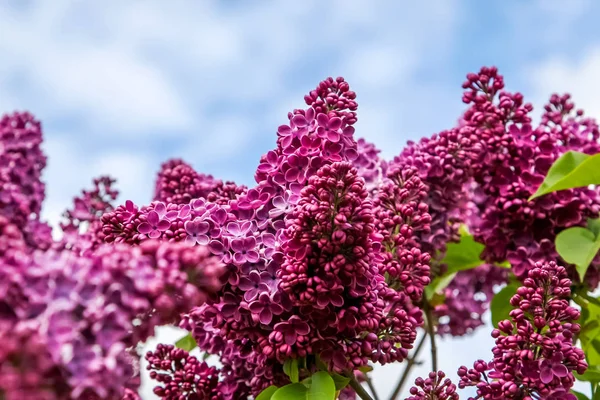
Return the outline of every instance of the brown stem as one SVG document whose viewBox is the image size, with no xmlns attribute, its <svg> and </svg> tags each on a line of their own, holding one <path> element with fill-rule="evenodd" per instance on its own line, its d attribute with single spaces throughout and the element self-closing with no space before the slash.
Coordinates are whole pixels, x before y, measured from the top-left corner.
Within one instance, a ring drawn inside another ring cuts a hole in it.
<svg viewBox="0 0 600 400">
<path fill-rule="evenodd" d="M 433 318 L 432 310 L 429 304 L 425 300 L 424 305 L 424 309 L 426 318 L 427 328 L 428 334 L 430 338 L 431 347 L 432 369 L 433 373 L 438 371 L 437 354 L 437 349 L 435 337 L 435 330 Z"/>
<path fill-rule="evenodd" d="M 362 399 L 365 400 L 374 400 L 356 379 L 352 374 L 349 384 L 354 390 L 357 395 Z"/>
<path fill-rule="evenodd" d="M 411 368 L 416 364 L 416 360 L 419 354 L 423 347 L 426 338 L 428 334 L 427 331 L 424 331 L 422 336 L 417 345 L 412 356 L 407 359 L 407 364 L 402 375 L 391 396 L 389 400 L 395 400 L 399 394 L 408 378 Z"/>
<path fill-rule="evenodd" d="M 379 400 L 379 396 L 378 395 L 371 379 L 366 373 L 365 375 L 367 384 L 373 396 L 374 400 Z"/>
</svg>

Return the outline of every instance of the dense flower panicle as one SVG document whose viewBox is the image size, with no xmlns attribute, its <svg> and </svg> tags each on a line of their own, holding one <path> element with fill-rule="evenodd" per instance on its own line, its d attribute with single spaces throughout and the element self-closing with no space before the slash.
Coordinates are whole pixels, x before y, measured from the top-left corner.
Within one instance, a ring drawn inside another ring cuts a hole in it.
<svg viewBox="0 0 600 400">
<path fill-rule="evenodd" d="M 217 400 L 223 398 L 219 390 L 218 370 L 214 367 L 209 367 L 205 362 L 201 362 L 195 357 L 183 350 L 170 345 L 159 344 L 155 352 L 148 352 L 145 357 L 148 362 L 147 368 L 150 372 L 150 378 L 162 384 L 154 388 L 154 392 L 158 397 L 170 400 L 188 399 L 207 400 Z"/>
<path fill-rule="evenodd" d="M 599 191 L 586 188 L 569 190 L 550 194 L 531 201 L 527 201 L 542 181 L 554 161 L 567 150 L 575 150 L 590 153 L 600 152 L 598 125 L 591 119 L 584 118 L 582 112 L 576 110 L 568 95 L 564 96 L 553 95 L 542 116 L 542 122 L 537 128 L 531 127 L 529 114 L 532 109 L 531 105 L 523 103 L 523 95 L 502 92 L 504 85 L 502 77 L 495 68 L 483 68 L 478 74 L 470 74 L 463 87 L 468 89 L 463 100 L 471 106 L 464 116 L 464 124 L 475 131 L 481 147 L 480 158 L 474 166 L 474 178 L 477 183 L 477 203 L 481 216 L 479 223 L 473 226 L 475 238 L 487 246 L 483 255 L 488 262 L 501 262 L 507 259 L 511 262 L 515 275 L 524 278 L 535 262 L 549 260 L 561 261 L 553 245 L 555 236 L 564 228 L 585 224 L 588 218 L 596 218 L 600 210 Z M 589 269 L 585 281 L 592 289 L 598 285 L 598 264 L 593 264 Z"/>
<path fill-rule="evenodd" d="M 440 274 L 445 267 L 439 264 L 445 253 L 447 243 L 459 241 L 459 228 L 466 218 L 464 212 L 469 200 L 469 193 L 465 188 L 472 179 L 472 164 L 479 151 L 473 130 L 467 127 L 463 127 L 441 132 L 431 138 L 426 138 L 416 143 L 409 142 L 407 148 L 390 163 L 390 168 L 394 166 L 401 170 L 408 168 L 415 168 L 419 173 L 420 178 L 427 188 L 427 197 L 424 201 L 428 207 L 431 218 L 430 231 L 421 233 L 420 242 L 423 250 L 431 255 L 433 259 L 432 266 L 434 275 Z"/>
<path fill-rule="evenodd" d="M 453 384 L 450 379 L 446 378 L 444 372 L 441 371 L 437 372 L 430 372 L 427 379 L 419 378 L 416 379 L 415 384 L 410 390 L 411 396 L 406 399 L 408 400 L 458 400 L 459 396 L 456 392 L 456 385 Z"/>
<path fill-rule="evenodd" d="M 390 287 L 409 296 L 413 300 L 418 301 L 421 297 L 425 286 L 430 282 L 430 271 L 429 267 L 430 255 L 421 250 L 421 243 L 417 240 L 420 235 L 428 234 L 430 230 L 431 217 L 428 212 L 428 207 L 424 200 L 427 195 L 426 187 L 419 177 L 417 171 L 413 168 L 402 169 L 394 165 L 388 170 L 386 178 L 378 189 L 374 197 L 375 221 L 378 248 L 377 259 L 380 273 L 386 275 Z"/>
<path fill-rule="evenodd" d="M 30 332 L 21 340 L 33 340 L 45 349 L 38 357 L 48 354 L 43 365 L 18 363 L 22 351 L 20 347 L 1 346 L 0 370 L 23 374 L 12 380 L 35 379 L 46 382 L 51 371 L 51 377 L 60 376 L 59 381 L 54 381 L 56 398 L 88 399 L 119 398 L 128 384 L 137 387 L 137 359 L 129 351 L 153 334 L 154 326 L 177 322 L 180 314 L 202 303 L 210 293 L 221 287 L 219 278 L 223 271 L 221 264 L 205 247 L 192 247 L 182 244 L 146 242 L 140 247 L 121 245 L 107 245 L 99 247 L 93 254 L 81 255 L 67 250 L 38 252 L 29 255 L 19 249 L 19 231 L 4 225 L 2 244 L 4 261 L 0 266 L 0 277 L 13 277 L 2 284 L 8 286 L 0 299 L 0 325 L 10 324 L 12 331 Z M 8 395 L 13 389 L 0 387 Z M 64 389 L 68 396 L 58 393 Z M 5 233 L 11 243 L 6 243 Z"/>
<path fill-rule="evenodd" d="M 510 312 L 511 320 L 501 321 L 491 335 L 496 339 L 496 345 L 493 349 L 493 360 L 489 363 L 480 360 L 475 363 L 472 369 L 461 367 L 458 372 L 461 379 L 458 387 L 476 386 L 478 395 L 472 399 L 529 399 L 542 398 L 567 399 L 569 390 L 574 384 L 573 370 L 581 374 L 587 369 L 584 352 L 575 346 L 574 337 L 580 330 L 579 325 L 573 322 L 579 318 L 579 311 L 569 305 L 570 288 L 571 284 L 564 267 L 549 262 L 543 264 L 539 263 L 528 272 L 528 276 L 510 302 L 515 309 Z"/>
<path fill-rule="evenodd" d="M 508 274 L 507 269 L 489 264 L 485 264 L 473 269 L 458 272 L 454 278 L 443 292 L 444 302 L 433 309 L 438 319 L 437 332 L 442 335 L 449 334 L 453 336 L 460 336 L 471 333 L 479 327 L 484 325 L 482 317 L 487 310 L 494 295 L 494 287 L 506 282 Z"/>
<path fill-rule="evenodd" d="M 172 159 L 160 165 L 162 166 L 158 174 L 155 186 L 154 200 L 167 203 L 180 204 L 188 204 L 192 199 L 201 198 L 205 198 L 222 182 L 209 175 L 200 174 L 194 170 L 191 166 L 180 159 Z"/>
<path fill-rule="evenodd" d="M 365 180 L 367 190 L 371 191 L 377 189 L 386 175 L 387 167 L 387 162 L 379 157 L 380 150 L 375 147 L 375 145 L 360 137 L 357 142 L 358 157 L 353 161 L 353 165 L 357 168 L 358 174 L 361 177 Z"/>
<path fill-rule="evenodd" d="M 41 148 L 42 138 L 41 123 L 30 114 L 26 112 L 22 113 L 16 113 L 0 116 L 0 214 L 8 218 L 21 229 L 31 219 L 39 219 L 41 208 L 45 195 L 45 186 L 41 179 L 42 170 L 46 167 L 46 158 Z"/>
</svg>

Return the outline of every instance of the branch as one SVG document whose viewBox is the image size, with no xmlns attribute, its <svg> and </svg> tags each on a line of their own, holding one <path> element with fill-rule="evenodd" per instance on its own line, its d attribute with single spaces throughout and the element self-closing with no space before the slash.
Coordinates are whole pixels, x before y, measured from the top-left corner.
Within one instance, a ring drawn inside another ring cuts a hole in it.
<svg viewBox="0 0 600 400">
<path fill-rule="evenodd" d="M 412 368 L 416 363 L 416 360 L 419 354 L 422 349 L 428 334 L 425 330 L 417 346 L 414 351 L 413 355 L 407 359 L 407 364 L 402 375 L 391 396 L 389 400 L 395 400 L 399 394 L 407 379 L 408 379 L 409 373 Z"/>
<path fill-rule="evenodd" d="M 379 400 L 379 398 L 372 381 L 369 375 L 365 374 L 367 384 L 373 396 L 374 400 Z"/>
<path fill-rule="evenodd" d="M 364 400 L 374 400 L 366 391 L 362 386 L 356 379 L 352 373 L 349 384 L 354 390 L 358 396 L 359 397 Z"/>
<path fill-rule="evenodd" d="M 432 310 L 428 302 L 424 302 L 424 308 L 427 324 L 427 329 L 431 344 L 432 372 L 438 372 L 437 357 L 437 348 L 435 338 L 435 332 L 433 319 Z"/>
</svg>

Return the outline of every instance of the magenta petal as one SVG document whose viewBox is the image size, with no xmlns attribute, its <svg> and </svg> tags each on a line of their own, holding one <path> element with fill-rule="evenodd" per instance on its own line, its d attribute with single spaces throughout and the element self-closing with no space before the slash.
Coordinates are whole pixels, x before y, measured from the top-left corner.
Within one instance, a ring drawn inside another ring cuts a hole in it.
<svg viewBox="0 0 600 400">
<path fill-rule="evenodd" d="M 288 136 L 291 134 L 292 130 L 290 126 L 286 125 L 280 125 L 278 129 L 278 133 L 282 136 Z"/>
<path fill-rule="evenodd" d="M 291 330 L 286 330 L 284 334 L 285 343 L 290 346 L 294 344 L 296 341 L 297 336 L 295 331 Z"/>
<path fill-rule="evenodd" d="M 303 322 L 304 323 L 299 323 L 295 325 L 295 329 L 297 334 L 303 335 L 307 335 L 310 331 L 310 329 L 309 325 Z"/>
<path fill-rule="evenodd" d="M 318 114 L 316 120 L 317 118 L 317 121 L 320 126 L 327 127 L 329 120 L 329 118 L 324 114 Z"/>
<path fill-rule="evenodd" d="M 258 313 L 261 312 L 264 307 L 259 301 L 255 301 L 251 303 L 250 303 L 248 307 L 249 310 L 254 313 Z"/>
<path fill-rule="evenodd" d="M 164 203 L 160 202 L 155 205 L 154 210 L 155 211 L 157 212 L 159 216 L 162 215 L 164 215 L 166 212 L 166 207 Z"/>
<path fill-rule="evenodd" d="M 196 239 L 197 243 L 201 245 L 206 245 L 210 242 L 210 238 L 206 235 L 198 235 Z"/>
<path fill-rule="evenodd" d="M 142 234 L 147 234 L 151 232 L 152 231 L 152 227 L 148 223 L 144 222 L 138 226 L 138 232 Z"/>
<path fill-rule="evenodd" d="M 566 377 L 568 374 L 568 370 L 566 366 L 562 364 L 554 364 L 554 365 L 552 368 L 552 373 L 556 376 L 562 378 L 562 377 Z"/>
<path fill-rule="evenodd" d="M 287 205 L 285 199 L 281 196 L 275 196 L 272 201 L 274 206 L 278 208 L 285 209 L 286 205 Z"/>
<path fill-rule="evenodd" d="M 553 374 L 551 369 L 549 368 L 542 368 L 541 373 L 540 371 L 540 376 L 542 383 L 547 384 L 551 382 L 553 380 L 554 374 Z"/>
<path fill-rule="evenodd" d="M 297 114 L 292 117 L 292 122 L 293 122 L 295 126 L 301 127 L 305 127 L 308 123 L 306 119 L 303 115 L 299 114 Z"/>
<path fill-rule="evenodd" d="M 263 324 L 268 325 L 272 320 L 273 315 L 272 314 L 271 310 L 268 308 L 264 308 L 260 313 L 259 317 L 259 321 Z"/>
<path fill-rule="evenodd" d="M 160 237 L 161 236 L 161 232 L 157 230 L 153 230 L 147 235 L 152 239 L 156 239 Z"/>
<path fill-rule="evenodd" d="M 330 119 L 328 123 L 328 128 L 331 130 L 339 130 L 342 124 L 342 120 L 338 117 L 334 117 Z"/>
<path fill-rule="evenodd" d="M 258 252 L 251 250 L 246 253 L 246 260 L 251 263 L 256 263 L 259 259 L 260 258 Z"/>
<path fill-rule="evenodd" d="M 235 239 L 231 241 L 231 246 L 230 244 L 231 249 L 235 252 L 239 252 L 243 251 L 244 247 L 244 243 L 243 239 Z"/>
<path fill-rule="evenodd" d="M 168 220 L 161 220 L 158 224 L 157 226 L 158 230 L 163 231 L 167 230 L 171 225 Z"/>
<path fill-rule="evenodd" d="M 221 242 L 216 240 L 212 240 L 209 244 L 209 250 L 214 254 L 223 254 L 225 251 L 225 246 Z"/>
<path fill-rule="evenodd" d="M 300 171 L 296 168 L 291 168 L 285 172 L 285 180 L 288 182 L 292 182 L 297 180 L 300 174 Z"/>
<path fill-rule="evenodd" d="M 152 211 L 148 214 L 147 219 L 147 221 L 150 225 L 155 226 L 158 224 L 159 220 L 159 216 L 156 211 Z"/>
<path fill-rule="evenodd" d="M 234 253 L 233 258 L 234 263 L 239 264 L 243 264 L 246 260 L 246 256 L 240 253 Z"/>
</svg>

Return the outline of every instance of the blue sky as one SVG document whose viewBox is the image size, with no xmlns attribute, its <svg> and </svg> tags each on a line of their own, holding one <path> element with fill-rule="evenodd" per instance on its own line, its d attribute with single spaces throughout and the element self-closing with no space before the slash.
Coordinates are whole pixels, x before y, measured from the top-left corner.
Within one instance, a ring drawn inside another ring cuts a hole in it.
<svg viewBox="0 0 600 400">
<path fill-rule="evenodd" d="M 591 115 L 600 114 L 600 31 L 596 28 L 600 13 L 600 3 L 589 0 L 555 0 L 486 2 L 474 0 L 390 1 L 365 0 L 241 1 L 129 1 L 107 0 L 99 2 L 7 0 L 0 7 L 0 111 L 31 110 L 43 123 L 49 163 L 44 177 L 48 185 L 44 216 L 54 223 L 73 197 L 98 174 L 109 173 L 118 179 L 122 198 L 145 204 L 150 199 L 154 177 L 160 163 L 172 156 L 184 157 L 200 171 L 250 185 L 258 158 L 274 146 L 276 127 L 286 121 L 287 110 L 303 106 L 303 95 L 325 77 L 343 75 L 359 95 L 357 134 L 377 143 L 388 158 L 398 153 L 409 139 L 414 140 L 452 126 L 463 109 L 460 86 L 466 73 L 485 65 L 497 65 L 505 76 L 508 88 L 523 92 L 538 110 L 550 93 L 570 91 L 578 104 Z M 442 352 L 442 367 L 452 371 L 475 358 L 488 357 L 491 340 L 483 330 L 474 337 L 454 342 Z M 399 368 L 386 367 L 374 378 L 382 393 L 389 392 Z M 172 338 L 174 334 L 166 331 L 162 337 Z"/>
</svg>

